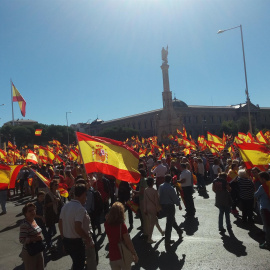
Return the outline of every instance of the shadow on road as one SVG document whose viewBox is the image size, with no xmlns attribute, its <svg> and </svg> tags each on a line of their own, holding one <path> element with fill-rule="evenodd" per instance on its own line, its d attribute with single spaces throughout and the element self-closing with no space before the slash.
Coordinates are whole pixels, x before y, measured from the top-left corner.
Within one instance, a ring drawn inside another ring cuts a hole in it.
<svg viewBox="0 0 270 270">
<path fill-rule="evenodd" d="M 183 254 L 181 259 L 179 259 L 175 252 L 178 246 L 182 243 L 183 239 L 179 238 L 171 247 L 166 248 L 166 253 L 165 251 L 161 252 L 158 249 L 161 244 L 165 244 L 163 243 L 164 238 L 162 238 L 154 245 L 148 244 L 140 238 L 140 232 L 138 232 L 132 240 L 138 255 L 140 261 L 136 265 L 132 266 L 132 270 L 145 269 L 150 270 L 159 269 L 168 270 L 166 269 L 175 270 L 179 270 L 183 268 L 185 261 L 185 254 Z"/>
<path fill-rule="evenodd" d="M 247 256 L 246 248 L 243 244 L 243 242 L 237 239 L 233 233 L 232 232 L 229 236 L 224 234 L 221 238 L 223 241 L 224 248 L 229 252 L 234 254 L 238 257 L 245 256 Z"/>
<path fill-rule="evenodd" d="M 192 235 L 197 231 L 199 226 L 199 222 L 197 217 L 188 217 L 190 218 L 186 218 L 184 222 L 183 222 L 178 226 L 181 228 L 185 231 L 187 235 Z"/>
<path fill-rule="evenodd" d="M 23 219 L 18 219 L 20 220 L 17 220 L 15 224 L 8 226 L 5 228 L 1 230 L 0 229 L 0 233 L 7 232 L 5 231 L 11 230 L 15 228 L 20 226 L 22 222 Z"/>
</svg>

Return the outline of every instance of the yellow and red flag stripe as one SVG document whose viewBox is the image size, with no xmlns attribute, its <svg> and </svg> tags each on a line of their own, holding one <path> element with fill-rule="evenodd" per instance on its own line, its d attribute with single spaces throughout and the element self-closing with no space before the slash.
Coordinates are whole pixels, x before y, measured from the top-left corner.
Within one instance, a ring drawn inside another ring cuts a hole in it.
<svg viewBox="0 0 270 270">
<path fill-rule="evenodd" d="M 35 132 L 35 136 L 41 136 L 42 132 L 42 129 L 36 129 Z"/>
<path fill-rule="evenodd" d="M 133 150 L 126 145 L 122 142 L 106 138 L 86 135 L 85 133 L 76 132 L 79 147 L 81 154 L 85 167 L 87 173 L 100 172 L 105 174 L 114 176 L 117 179 L 124 181 L 136 183 L 140 181 L 140 174 L 138 170 L 139 157 L 138 153 Z"/>
<path fill-rule="evenodd" d="M 25 117 L 26 109 L 26 102 L 22 96 L 16 88 L 13 83 L 12 81 L 12 88 L 13 96 L 13 100 L 11 101 L 16 102 L 18 102 L 21 112 L 22 116 Z"/>
<path fill-rule="evenodd" d="M 264 171 L 266 170 L 266 166 L 268 169 L 268 165 L 270 162 L 270 150 L 266 147 L 265 146 L 253 143 L 242 143 L 240 144 L 236 144 L 241 155 L 243 160 L 245 163 L 247 169 L 251 169 L 256 166 L 257 167 Z"/>
</svg>

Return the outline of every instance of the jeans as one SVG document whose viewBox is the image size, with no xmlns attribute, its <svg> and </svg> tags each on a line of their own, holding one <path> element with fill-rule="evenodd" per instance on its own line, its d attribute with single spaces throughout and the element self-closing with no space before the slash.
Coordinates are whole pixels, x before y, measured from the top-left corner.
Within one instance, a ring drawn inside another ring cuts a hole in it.
<svg viewBox="0 0 270 270">
<path fill-rule="evenodd" d="M 267 215 L 269 215 L 269 211 L 268 210 L 264 209 L 261 209 L 261 215 L 264 227 L 265 235 L 265 240 L 268 245 L 270 245 L 270 224 L 268 219 L 269 217 L 267 219 Z M 266 212 L 268 211 L 268 213 Z"/>
<path fill-rule="evenodd" d="M 73 264 L 73 270 L 82 270 L 84 269 L 85 261 L 85 247 L 82 239 L 80 238 L 70 239 L 72 238 L 64 238 L 63 240 L 63 244 L 66 251 L 70 256 L 72 260 Z"/>
<path fill-rule="evenodd" d="M 219 230 L 223 229 L 223 217 L 225 213 L 226 224 L 228 229 L 231 228 L 230 215 L 230 207 L 219 207 L 219 220 L 218 227 L 219 225 Z"/>
</svg>

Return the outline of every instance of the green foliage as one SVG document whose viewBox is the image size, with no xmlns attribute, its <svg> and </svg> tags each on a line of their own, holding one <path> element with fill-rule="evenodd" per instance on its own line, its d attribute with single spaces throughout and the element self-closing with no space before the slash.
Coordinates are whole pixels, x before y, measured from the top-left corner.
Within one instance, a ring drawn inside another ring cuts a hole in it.
<svg viewBox="0 0 270 270">
<path fill-rule="evenodd" d="M 139 132 L 136 130 L 128 128 L 116 127 L 112 127 L 114 128 L 110 128 L 106 129 L 98 134 L 98 136 L 103 137 L 109 138 L 120 141 L 125 141 L 127 138 L 131 138 L 133 136 L 139 135 Z"/>
<path fill-rule="evenodd" d="M 219 136 L 222 136 L 223 132 L 228 135 L 233 134 L 231 135 L 236 136 L 238 133 L 238 127 L 236 123 L 235 122 L 235 121 L 230 120 L 228 121 L 223 121 L 220 128 L 219 132 Z"/>
<path fill-rule="evenodd" d="M 54 139 L 59 141 L 63 144 L 68 144 L 67 131 L 67 126 L 55 125 L 33 124 L 35 125 L 31 125 L 17 126 L 7 125 L 3 126 L 0 130 L 1 138 L 1 143 L 10 141 L 13 143 L 14 137 L 17 147 L 19 148 L 26 145 L 29 146 L 33 146 L 34 144 L 43 145 L 47 145 L 49 140 L 50 141 Z M 73 129 L 69 127 L 68 129 L 69 135 L 69 140 L 70 144 L 76 141 L 75 133 Z M 35 129 L 42 129 L 42 136 L 35 136 Z"/>
<path fill-rule="evenodd" d="M 249 122 L 248 118 L 244 117 L 240 117 L 237 121 L 237 124 L 239 132 L 247 133 L 249 130 Z"/>
</svg>

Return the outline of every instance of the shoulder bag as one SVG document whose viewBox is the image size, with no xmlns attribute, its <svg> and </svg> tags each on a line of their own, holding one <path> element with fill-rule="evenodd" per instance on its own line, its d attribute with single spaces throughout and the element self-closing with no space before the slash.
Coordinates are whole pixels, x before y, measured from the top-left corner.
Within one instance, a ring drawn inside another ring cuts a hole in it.
<svg viewBox="0 0 270 270">
<path fill-rule="evenodd" d="M 118 245 L 118 246 L 122 259 L 123 266 L 128 267 L 130 267 L 132 262 L 134 261 L 133 256 L 131 252 L 127 247 L 124 242 L 122 238 L 121 230 L 122 226 L 122 224 L 120 224 L 120 239 Z"/>
<path fill-rule="evenodd" d="M 43 252 L 45 250 L 45 246 L 43 242 L 41 241 L 35 241 L 37 242 L 32 242 L 28 244 L 25 245 L 26 248 L 28 253 L 30 256 L 34 256 L 41 252 Z M 27 222 L 30 227 L 32 228 L 32 226 Z"/>
</svg>

